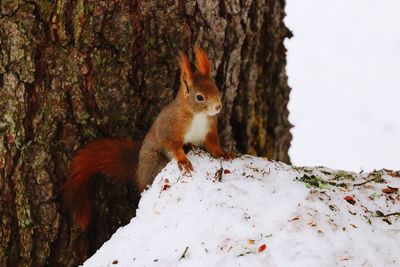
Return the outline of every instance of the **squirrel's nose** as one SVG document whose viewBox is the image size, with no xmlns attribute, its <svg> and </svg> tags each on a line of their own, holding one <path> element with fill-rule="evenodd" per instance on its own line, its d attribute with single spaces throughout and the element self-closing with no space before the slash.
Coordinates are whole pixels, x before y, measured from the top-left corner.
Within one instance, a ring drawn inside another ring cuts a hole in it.
<svg viewBox="0 0 400 267">
<path fill-rule="evenodd" d="M 216 111 L 220 112 L 219 111 L 221 110 L 222 106 L 221 104 L 217 104 L 219 105 L 215 106 Z"/>
</svg>

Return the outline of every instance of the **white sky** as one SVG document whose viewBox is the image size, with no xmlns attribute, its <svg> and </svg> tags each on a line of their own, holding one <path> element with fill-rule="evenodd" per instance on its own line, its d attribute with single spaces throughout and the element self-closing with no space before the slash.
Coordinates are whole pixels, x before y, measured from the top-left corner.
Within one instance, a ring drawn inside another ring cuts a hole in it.
<svg viewBox="0 0 400 267">
<path fill-rule="evenodd" d="M 357 171 L 379 168 L 400 169 L 400 0 L 384 0 L 380 1 L 366 0 L 287 0 L 287 13 L 286 24 L 294 32 L 294 37 L 285 42 L 288 52 L 288 65 L 287 70 L 292 91 L 289 106 L 290 120 L 295 126 L 292 132 L 294 137 L 290 151 L 292 162 L 297 165 L 324 165 L 330 167 Z"/>
</svg>

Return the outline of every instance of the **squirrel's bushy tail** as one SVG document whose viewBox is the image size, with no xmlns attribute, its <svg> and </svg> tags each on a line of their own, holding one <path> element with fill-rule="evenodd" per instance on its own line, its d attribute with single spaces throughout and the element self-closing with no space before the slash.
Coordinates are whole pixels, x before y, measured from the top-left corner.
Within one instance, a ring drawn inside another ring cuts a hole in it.
<svg viewBox="0 0 400 267">
<path fill-rule="evenodd" d="M 74 221 L 85 231 L 90 221 L 91 213 L 91 208 L 88 192 L 91 179 L 95 174 L 103 174 L 120 182 L 125 182 L 134 179 L 138 162 L 139 152 L 141 145 L 141 141 L 134 141 L 127 139 L 98 139 L 86 145 L 75 154 L 71 162 L 70 169 L 70 175 L 64 187 L 64 199 L 65 203 L 72 213 Z"/>
</svg>

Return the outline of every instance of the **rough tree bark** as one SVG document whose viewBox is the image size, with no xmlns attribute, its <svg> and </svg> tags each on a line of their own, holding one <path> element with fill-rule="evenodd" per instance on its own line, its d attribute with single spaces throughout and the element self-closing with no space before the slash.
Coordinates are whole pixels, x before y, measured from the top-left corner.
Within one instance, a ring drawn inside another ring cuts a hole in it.
<svg viewBox="0 0 400 267">
<path fill-rule="evenodd" d="M 74 151 L 89 140 L 102 136 L 122 136 L 143 137 L 159 111 L 176 93 L 179 74 L 176 59 L 178 48 L 190 53 L 195 44 L 202 46 L 212 60 L 216 82 L 222 93 L 224 108 L 220 118 L 221 140 L 225 147 L 288 162 L 288 150 L 291 138 L 287 106 L 290 89 L 287 84 L 285 49 L 282 41 L 291 34 L 283 23 L 285 0 L 168 0 L 158 1 L 118 0 L 0 0 L 0 219 L 0 266 L 75 266 L 86 258 L 122 224 L 126 224 L 135 213 L 138 196 L 133 186 L 117 186 L 100 176 L 93 190 L 93 198 L 96 204 L 94 223 L 87 234 L 81 233 L 71 222 L 61 200 L 60 193 L 67 176 L 69 162 Z"/>
</svg>

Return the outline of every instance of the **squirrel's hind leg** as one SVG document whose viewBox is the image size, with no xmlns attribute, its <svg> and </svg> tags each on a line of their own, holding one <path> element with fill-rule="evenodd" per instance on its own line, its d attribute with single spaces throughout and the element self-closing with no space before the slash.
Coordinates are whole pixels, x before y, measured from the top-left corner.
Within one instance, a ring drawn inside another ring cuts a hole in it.
<svg viewBox="0 0 400 267">
<path fill-rule="evenodd" d="M 167 156 L 160 152 L 148 149 L 140 151 L 138 168 L 137 169 L 137 187 L 140 192 L 144 191 L 147 185 L 150 185 L 158 174 L 167 164 L 171 160 Z"/>
</svg>

